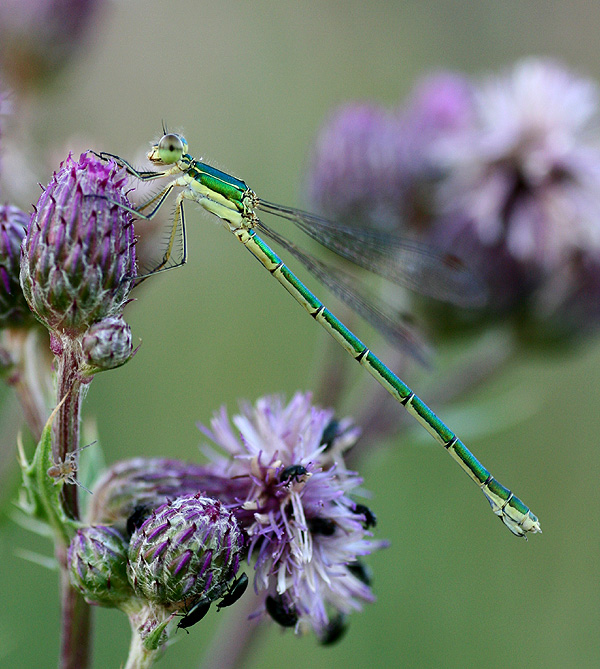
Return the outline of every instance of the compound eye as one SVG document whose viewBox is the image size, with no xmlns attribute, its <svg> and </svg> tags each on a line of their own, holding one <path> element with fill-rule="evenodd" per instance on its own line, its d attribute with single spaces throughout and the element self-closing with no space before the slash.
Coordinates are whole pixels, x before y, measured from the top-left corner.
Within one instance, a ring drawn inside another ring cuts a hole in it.
<svg viewBox="0 0 600 669">
<path fill-rule="evenodd" d="M 160 160 L 163 164 L 173 164 L 179 161 L 182 157 L 185 151 L 187 144 L 182 136 L 174 133 L 169 133 L 162 137 L 158 144 L 158 152 Z"/>
</svg>

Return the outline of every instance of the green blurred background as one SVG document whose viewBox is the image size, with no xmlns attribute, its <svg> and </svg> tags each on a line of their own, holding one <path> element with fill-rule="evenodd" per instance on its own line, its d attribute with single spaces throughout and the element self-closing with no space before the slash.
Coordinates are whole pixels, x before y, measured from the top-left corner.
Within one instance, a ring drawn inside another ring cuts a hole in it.
<svg viewBox="0 0 600 669">
<path fill-rule="evenodd" d="M 319 127 L 335 105 L 359 98 L 397 105 L 420 75 L 442 67 L 474 74 L 499 70 L 526 55 L 552 55 L 583 74 L 600 79 L 600 5 L 584 1 L 370 2 L 196 2 L 192 0 L 123 0 L 109 4 L 77 60 L 41 98 L 34 127 L 40 145 L 57 150 L 79 135 L 87 145 L 133 158 L 160 130 L 161 119 L 185 131 L 191 152 L 241 177 L 265 198 L 302 207 L 302 185 L 309 149 Z M 403 437 L 367 459 L 362 472 L 379 520 L 376 536 L 391 539 L 391 547 L 371 558 L 378 601 L 353 617 L 347 637 L 336 647 L 320 648 L 313 637 L 299 639 L 272 626 L 250 667 L 478 667 L 599 667 L 598 492 L 600 417 L 596 403 L 600 364 L 600 347 L 592 340 L 573 353 L 520 358 L 481 395 L 466 398 L 472 412 L 485 400 L 486 414 L 506 423 L 502 430 L 467 440 L 471 448 L 500 480 L 516 491 L 540 518 L 544 532 L 527 542 L 514 538 L 492 516 L 480 494 L 435 443 Z M 136 455 L 166 455 L 199 461 L 197 422 L 206 422 L 222 403 L 234 412 L 238 399 L 313 388 L 327 337 L 224 230 L 188 205 L 189 266 L 151 280 L 124 314 L 143 345 L 132 363 L 94 379 L 83 412 L 96 418 L 108 462 Z M 18 547 L 50 553 L 50 546 L 4 519 L 0 528 L 0 667 L 53 667 L 58 653 L 59 606 L 56 574 L 21 560 L 13 551 Z M 94 667 L 118 667 L 125 658 L 130 634 L 125 616 L 116 611 L 96 610 Z M 215 627 L 229 612 L 210 616 L 168 651 L 159 667 L 195 667 Z M 440 412 L 459 434 L 470 429 L 467 414 L 446 406 Z M 373 381 L 358 373 L 351 378 L 364 393 Z M 512 422 L 509 415 L 521 404 L 525 407 L 522 421 Z M 340 350 L 339 363 L 353 365 Z"/>
</svg>

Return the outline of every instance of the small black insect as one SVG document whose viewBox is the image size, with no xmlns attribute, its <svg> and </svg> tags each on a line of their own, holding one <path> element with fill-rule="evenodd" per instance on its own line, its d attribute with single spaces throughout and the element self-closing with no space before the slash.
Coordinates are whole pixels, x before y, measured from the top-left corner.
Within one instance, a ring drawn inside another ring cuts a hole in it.
<svg viewBox="0 0 600 669">
<path fill-rule="evenodd" d="M 211 606 L 211 601 L 200 601 L 192 607 L 190 611 L 178 622 L 177 629 L 185 629 L 188 634 L 187 629 L 197 623 L 206 616 Z"/>
<path fill-rule="evenodd" d="M 330 620 L 319 640 L 322 645 L 326 646 L 335 644 L 344 636 L 348 628 L 347 620 L 345 614 L 339 613 L 336 617 Z"/>
<path fill-rule="evenodd" d="M 336 419 L 332 419 L 327 425 L 324 429 L 322 434 L 320 446 L 325 446 L 325 451 L 331 448 L 334 442 L 338 435 L 340 424 Z"/>
<path fill-rule="evenodd" d="M 347 567 L 351 574 L 365 585 L 370 586 L 372 583 L 372 570 L 366 565 L 362 562 L 357 560 L 357 561 L 348 564 Z"/>
<path fill-rule="evenodd" d="M 150 514 L 152 510 L 147 505 L 139 504 L 134 507 L 133 511 L 126 521 L 126 531 L 128 536 L 131 537 L 135 530 L 139 528 L 143 524 Z"/>
<path fill-rule="evenodd" d="M 358 515 L 362 515 L 366 518 L 364 519 L 363 524 L 364 529 L 367 529 L 371 527 L 375 527 L 377 524 L 377 520 L 376 516 L 366 505 L 360 504 L 356 504 L 354 509 L 354 513 Z"/>
<path fill-rule="evenodd" d="M 241 576 L 231 583 L 226 593 L 217 605 L 217 612 L 222 608 L 230 606 L 239 600 L 246 590 L 248 585 L 248 578 L 246 574 L 242 574 Z"/>
<path fill-rule="evenodd" d="M 293 606 L 287 605 L 281 596 L 275 596 L 267 595 L 265 602 L 266 609 L 273 620 L 283 627 L 294 627 L 298 620 L 298 616 Z"/>
<path fill-rule="evenodd" d="M 331 536 L 335 533 L 336 527 L 336 523 L 332 519 L 319 517 L 307 518 L 307 525 L 310 532 L 315 535 Z"/>
<path fill-rule="evenodd" d="M 280 474 L 280 482 L 287 482 L 295 479 L 295 482 L 299 482 L 301 478 L 307 474 L 307 470 L 304 466 L 300 465 L 291 465 L 282 470 Z"/>
</svg>

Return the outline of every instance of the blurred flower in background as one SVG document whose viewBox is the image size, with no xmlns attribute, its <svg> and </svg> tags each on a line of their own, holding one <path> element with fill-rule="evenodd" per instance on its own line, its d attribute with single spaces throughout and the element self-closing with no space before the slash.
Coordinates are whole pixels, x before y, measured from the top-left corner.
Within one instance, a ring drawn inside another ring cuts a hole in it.
<svg viewBox="0 0 600 669">
<path fill-rule="evenodd" d="M 0 129 L 0 161 L 11 167 L 0 174 L 0 190 L 4 199 L 27 209 L 37 197 L 36 188 L 38 182 L 46 183 L 49 175 L 69 151 L 78 154 L 90 147 L 89 141 L 82 147 L 78 133 L 89 131 L 79 127 L 69 139 L 67 151 L 62 150 L 65 138 L 59 138 L 61 152 L 57 154 L 46 138 L 43 146 L 38 145 L 36 129 L 43 116 L 40 112 L 44 107 L 42 96 L 53 87 L 59 85 L 60 75 L 73 64 L 99 33 L 100 20 L 111 4 L 105 0 L 1 0 L 0 5 L 0 114 L 12 111 L 2 142 Z"/>
<path fill-rule="evenodd" d="M 59 72 L 81 46 L 101 7 L 105 4 L 105 0 L 3 0 L 0 4 L 0 60 L 2 68 L 14 87 L 18 89 L 27 89 L 35 86 L 48 84 Z"/>
<path fill-rule="evenodd" d="M 21 245 L 29 220 L 29 215 L 14 206 L 8 205 L 0 205 L 0 329 L 20 327 L 28 323 L 33 323 L 34 319 L 23 294 L 19 281 Z"/>
<path fill-rule="evenodd" d="M 447 333 L 464 324 L 486 327 L 493 320 L 510 319 L 522 341 L 537 344 L 549 341 L 568 341 L 597 326 L 600 310 L 600 153 L 598 86 L 554 61 L 528 58 L 501 75 L 476 80 L 449 73 L 426 78 L 403 107 L 391 113 L 374 106 L 347 106 L 334 115 L 317 138 L 307 190 L 315 205 L 328 216 L 353 220 L 355 224 L 378 224 L 428 243 L 443 253 L 459 257 L 488 284 L 489 296 L 487 307 L 475 314 L 429 303 L 418 311 L 434 331 Z"/>
</svg>

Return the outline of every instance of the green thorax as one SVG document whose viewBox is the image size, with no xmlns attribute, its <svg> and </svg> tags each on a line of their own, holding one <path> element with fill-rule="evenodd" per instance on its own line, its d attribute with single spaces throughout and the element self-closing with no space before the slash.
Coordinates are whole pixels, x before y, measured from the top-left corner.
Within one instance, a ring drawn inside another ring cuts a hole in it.
<svg viewBox="0 0 600 669">
<path fill-rule="evenodd" d="M 230 202 L 235 204 L 240 211 L 243 209 L 242 204 L 243 195 L 248 191 L 247 185 L 242 181 L 201 161 L 195 160 L 190 157 L 190 166 L 187 171 L 187 175 L 214 193 L 218 194 Z"/>
</svg>

